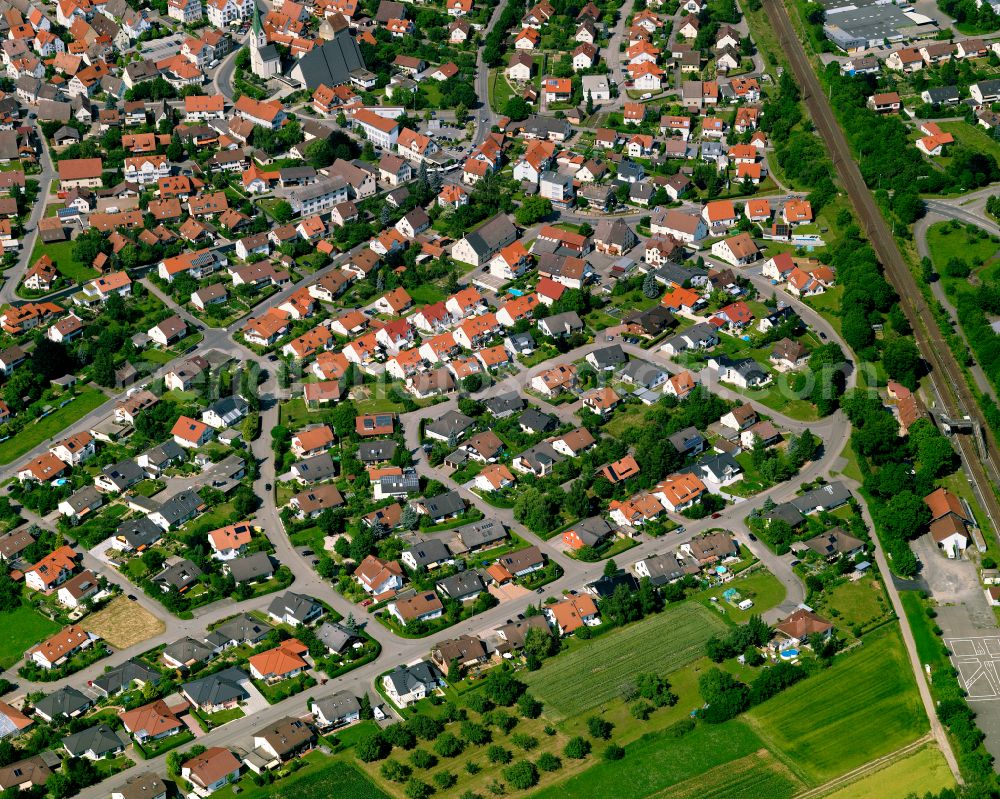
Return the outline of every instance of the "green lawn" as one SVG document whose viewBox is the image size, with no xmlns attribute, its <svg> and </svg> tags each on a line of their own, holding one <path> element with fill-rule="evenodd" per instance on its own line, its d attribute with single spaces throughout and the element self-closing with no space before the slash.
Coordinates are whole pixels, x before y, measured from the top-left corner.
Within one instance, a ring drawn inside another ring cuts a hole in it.
<svg viewBox="0 0 1000 799">
<path fill-rule="evenodd" d="M 844 626 L 857 624 L 863 629 L 886 616 L 889 610 L 881 584 L 875 579 L 864 579 L 856 581 L 847 581 L 835 586 L 825 594 L 822 605 L 827 608 L 828 618 L 833 617 L 834 623 Z M 830 610 L 835 610 L 837 615 L 832 614 Z"/>
<path fill-rule="evenodd" d="M 977 125 L 972 125 L 964 121 L 944 121 L 938 123 L 942 130 L 951 133 L 959 144 L 965 145 L 970 149 L 977 152 L 990 154 L 1000 161 L 1000 144 Z"/>
<path fill-rule="evenodd" d="M 315 418 L 306 406 L 304 400 L 300 398 L 289 400 L 281 404 L 279 412 L 279 423 L 294 432 L 298 430 L 305 425 L 311 423 Z"/>
<path fill-rule="evenodd" d="M 7 464 L 47 440 L 55 436 L 70 427 L 84 416 L 104 403 L 108 399 L 100 390 L 86 390 L 65 406 L 58 409 L 43 419 L 29 424 L 15 435 L 0 444 L 0 464 Z"/>
<path fill-rule="evenodd" d="M 524 678 L 531 690 L 546 706 L 546 714 L 558 718 L 573 716 L 618 696 L 638 667 L 666 674 L 695 660 L 703 654 L 704 643 L 725 625 L 716 615 L 697 603 L 685 603 L 664 611 L 641 622 L 607 633 L 592 641 L 588 641 L 547 663 L 541 670 L 525 674 Z"/>
<path fill-rule="evenodd" d="M 665 790 L 676 784 L 703 774 L 716 767 L 750 755 L 763 747 L 763 743 L 748 726 L 737 720 L 719 725 L 701 725 L 684 737 L 676 739 L 663 732 L 650 733 L 625 747 L 625 758 L 617 762 L 600 762 L 568 780 L 534 794 L 532 799 L 605 799 L 609 797 L 627 797 L 633 799 L 648 797 L 673 797 L 675 792 Z M 744 795 L 759 797 L 792 795 L 780 792 Z"/>
<path fill-rule="evenodd" d="M 955 227 L 949 222 L 939 222 L 928 227 L 927 236 L 928 251 L 935 267 L 940 273 L 949 259 L 955 257 L 964 259 L 974 268 L 986 263 L 995 257 L 998 251 L 998 245 L 989 237 L 972 235 L 962 226 Z M 945 275 L 942 279 L 947 280 Z"/>
<path fill-rule="evenodd" d="M 771 749 L 779 752 L 814 784 L 820 784 L 872 760 L 897 750 L 927 733 L 928 725 L 897 628 L 884 628 L 864 638 L 863 645 L 856 652 L 839 657 L 829 669 L 792 687 L 750 712 L 748 718 Z"/>
<path fill-rule="evenodd" d="M 918 655 L 922 663 L 931 665 L 932 669 L 945 668 L 950 667 L 944 645 L 932 629 L 933 622 L 928 617 L 925 610 L 925 602 L 917 591 L 904 590 L 899 592 L 906 615 L 909 622 L 916 646 Z"/>
<path fill-rule="evenodd" d="M 0 636 L 0 669 L 5 670 L 19 661 L 26 650 L 58 631 L 61 625 L 46 618 L 28 606 L 22 606 L 13 612 L 0 614 L 0 623 L 8 631 L 4 636 Z"/>
<path fill-rule="evenodd" d="M 427 282 L 407 290 L 415 305 L 419 306 L 431 304 L 442 301 L 448 296 L 439 286 Z"/>
<path fill-rule="evenodd" d="M 69 241 L 46 244 L 38 237 L 28 263 L 34 264 L 42 255 L 47 254 L 52 260 L 60 274 L 77 283 L 85 283 L 98 275 L 97 271 L 91 266 L 81 263 L 74 258 L 72 252 L 73 243 Z"/>
<path fill-rule="evenodd" d="M 696 600 L 708 607 L 715 605 L 726 612 L 721 614 L 718 609 L 711 611 L 715 614 L 737 623 L 744 623 L 751 615 L 761 614 L 784 601 L 786 593 L 784 585 L 772 574 L 766 570 L 760 570 L 745 577 L 739 577 L 714 589 L 699 594 Z M 723 593 L 730 588 L 736 589 L 744 599 L 751 599 L 755 605 L 747 611 L 741 610 L 723 599 Z M 712 602 L 712 597 L 718 601 Z"/>
<path fill-rule="evenodd" d="M 340 759 L 327 758 L 315 751 L 302 759 L 307 765 L 275 785 L 256 786 L 251 778 L 252 774 L 239 782 L 240 791 L 237 795 L 242 799 L 269 799 L 274 796 L 283 799 L 390 799 L 389 795 L 382 791 L 357 768 L 353 764 Z M 213 794 L 221 799 L 233 799 L 234 794 L 231 786 L 227 786 Z"/>
</svg>

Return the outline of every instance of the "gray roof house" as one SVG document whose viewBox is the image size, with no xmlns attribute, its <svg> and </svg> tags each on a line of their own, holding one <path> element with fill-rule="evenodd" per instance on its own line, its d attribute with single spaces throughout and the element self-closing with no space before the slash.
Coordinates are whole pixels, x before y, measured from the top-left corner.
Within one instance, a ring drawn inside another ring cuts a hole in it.
<svg viewBox="0 0 1000 799">
<path fill-rule="evenodd" d="M 314 483 L 329 479 L 336 476 L 336 467 L 329 452 L 324 452 L 309 458 L 298 461 L 292 465 L 291 472 L 300 483 Z"/>
<path fill-rule="evenodd" d="M 554 416 L 540 411 L 530 406 L 520 417 L 518 421 L 519 425 L 523 432 L 530 433 L 537 433 L 548 432 L 555 429 L 558 425 L 558 419 Z"/>
<path fill-rule="evenodd" d="M 484 264 L 506 246 L 515 240 L 517 236 L 517 229 L 506 215 L 501 213 L 495 216 L 477 229 L 466 234 L 467 235 L 453 246 L 452 255 L 457 260 L 477 266 Z"/>
<path fill-rule="evenodd" d="M 413 504 L 416 512 L 429 516 L 435 523 L 460 515 L 465 509 L 465 500 L 455 491 L 448 491 L 434 497 L 416 500 Z"/>
<path fill-rule="evenodd" d="M 245 417 L 249 412 L 249 404 L 241 397 L 235 394 L 221 398 L 203 411 L 201 421 L 216 429 L 222 429 L 231 426 Z"/>
<path fill-rule="evenodd" d="M 72 757 L 83 757 L 93 760 L 98 760 L 110 755 L 116 755 L 123 752 L 128 742 L 117 735 L 113 729 L 106 723 L 102 723 L 90 728 L 70 735 L 62 740 L 63 749 Z"/>
<path fill-rule="evenodd" d="M 258 644 L 274 629 L 269 625 L 245 613 L 241 613 L 221 623 L 206 636 L 206 642 L 218 648 L 222 649 L 243 644 Z"/>
<path fill-rule="evenodd" d="M 542 441 L 516 456 L 512 463 L 513 468 L 522 472 L 530 472 L 538 476 L 543 476 L 551 471 L 554 465 L 565 460 L 565 456 L 560 453 L 547 441 Z"/>
<path fill-rule="evenodd" d="M 474 551 L 494 545 L 506 540 L 507 532 L 502 523 L 492 519 L 485 519 L 461 527 L 455 530 L 456 537 L 465 551 Z"/>
<path fill-rule="evenodd" d="M 160 587 L 160 591 L 167 592 L 172 589 L 181 592 L 193 585 L 203 573 L 198 566 L 188 559 L 181 559 L 175 563 L 168 565 L 159 573 L 152 578 L 153 582 Z"/>
<path fill-rule="evenodd" d="M 606 371 L 611 370 L 626 363 L 629 360 L 627 355 L 617 343 L 594 351 L 586 355 L 586 361 L 592 366 L 599 371 Z"/>
<path fill-rule="evenodd" d="M 34 703 L 35 712 L 45 720 L 50 722 L 63 717 L 71 718 L 79 715 L 92 705 L 92 700 L 76 689 L 70 686 L 66 686 L 50 694 L 43 697 Z"/>
<path fill-rule="evenodd" d="M 469 601 L 476 598 L 485 588 L 485 584 L 479 573 L 475 570 L 466 570 L 449 576 L 436 582 L 435 586 L 438 592 L 458 601 Z"/>
<path fill-rule="evenodd" d="M 395 454 L 398 445 L 396 441 L 391 439 L 383 439 L 385 440 L 368 441 L 364 441 L 359 444 L 357 456 L 360 461 L 365 464 L 386 462 L 392 460 Z"/>
<path fill-rule="evenodd" d="M 184 637 L 168 645 L 163 651 L 163 659 L 169 665 L 176 668 L 186 668 L 194 664 L 207 662 L 216 654 L 216 650 L 208 643 L 196 640 L 190 637 Z"/>
<path fill-rule="evenodd" d="M 798 526 L 805 521 L 804 515 L 799 510 L 796 506 L 789 502 L 777 505 L 769 511 L 762 512 L 762 517 L 769 522 L 779 520 L 788 524 L 793 528 Z"/>
<path fill-rule="evenodd" d="M 236 668 L 229 668 L 213 674 L 184 684 L 180 688 L 185 697 L 194 705 L 200 709 L 209 709 L 235 705 L 239 702 L 249 700 L 249 693 L 245 686 L 249 681 L 248 674 Z"/>
<path fill-rule="evenodd" d="M 333 695 L 317 700 L 313 700 L 310 706 L 317 726 L 323 729 L 345 725 L 360 719 L 360 703 L 357 697 L 347 691 L 339 691 Z"/>
<path fill-rule="evenodd" d="M 453 560 L 453 555 L 443 541 L 434 538 L 417 541 L 401 552 L 401 559 L 406 566 L 412 570 L 434 568 L 442 564 Z"/>
<path fill-rule="evenodd" d="M 526 405 L 526 401 L 521 397 L 516 394 L 507 394 L 488 398 L 483 401 L 492 418 L 504 418 L 524 409 Z"/>
<path fill-rule="evenodd" d="M 266 552 L 256 552 L 246 556 L 227 561 L 224 566 L 237 584 L 244 583 L 250 583 L 270 579 L 275 574 L 275 568 L 271 558 Z"/>
<path fill-rule="evenodd" d="M 706 443 L 705 439 L 699 431 L 692 425 L 666 437 L 678 452 L 684 455 L 691 454 L 697 454 L 703 451 Z"/>
<path fill-rule="evenodd" d="M 404 707 L 429 695 L 443 683 L 435 667 L 429 661 L 422 661 L 406 666 L 401 665 L 383 677 L 383 687 L 391 700 L 400 707 Z"/>
<path fill-rule="evenodd" d="M 99 489 L 109 492 L 123 492 L 147 477 L 144 471 L 134 459 L 130 458 L 103 468 L 100 474 L 95 477 L 95 483 Z"/>
<path fill-rule="evenodd" d="M 330 652 L 335 653 L 342 653 L 350 644 L 358 639 L 358 636 L 348 628 L 338 623 L 332 622 L 326 622 L 319 627 L 316 633 L 317 638 L 323 643 Z"/>
<path fill-rule="evenodd" d="M 91 686 L 105 697 L 111 697 L 131 688 L 136 683 L 142 686 L 150 683 L 157 684 L 161 678 L 160 673 L 141 661 L 130 659 L 106 672 L 93 680 Z"/>
<path fill-rule="evenodd" d="M 325 611 L 322 605 L 311 597 L 289 591 L 273 600 L 268 607 L 268 615 L 279 623 L 285 623 L 295 626 L 307 624 L 323 615 Z"/>
<path fill-rule="evenodd" d="M 664 384 L 670 376 L 668 372 L 646 361 L 638 360 L 633 360 L 624 365 L 618 372 L 620 378 L 624 381 L 646 389 L 656 388 Z"/>
<path fill-rule="evenodd" d="M 160 525 L 163 530 L 169 530 L 193 518 L 205 507 L 205 503 L 195 491 L 188 489 L 180 492 L 166 501 L 155 511 L 150 514 L 150 519 Z"/>
<path fill-rule="evenodd" d="M 539 320 L 537 324 L 539 329 L 546 335 L 554 338 L 568 335 L 582 331 L 583 327 L 583 322 L 576 313 L 572 311 L 556 314 Z"/>
<path fill-rule="evenodd" d="M 428 437 L 444 441 L 448 441 L 453 438 L 458 439 L 474 426 L 474 420 L 466 415 L 456 410 L 449 410 L 436 420 L 426 425 L 424 429 Z"/>
<path fill-rule="evenodd" d="M 847 503 L 851 498 L 851 494 L 844 484 L 837 481 L 813 489 L 791 500 L 791 504 L 805 516 L 818 511 L 827 511 L 835 509 Z"/>
<path fill-rule="evenodd" d="M 163 531 L 161 527 L 147 517 L 141 517 L 123 522 L 117 529 L 115 538 L 127 551 L 140 550 L 153 545 L 162 538 Z"/>
<path fill-rule="evenodd" d="M 601 516 L 595 516 L 584 519 L 572 526 L 571 530 L 583 544 L 583 545 L 593 547 L 598 545 L 610 536 L 615 530 L 610 523 Z"/>
</svg>

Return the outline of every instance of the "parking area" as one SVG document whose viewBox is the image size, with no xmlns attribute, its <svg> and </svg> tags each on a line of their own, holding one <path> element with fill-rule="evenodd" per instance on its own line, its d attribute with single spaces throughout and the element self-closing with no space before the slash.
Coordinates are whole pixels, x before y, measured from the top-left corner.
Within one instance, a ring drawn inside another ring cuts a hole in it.
<svg viewBox="0 0 1000 799">
<path fill-rule="evenodd" d="M 155 61 L 163 60 L 177 54 L 180 50 L 186 38 L 184 34 L 174 34 L 163 38 L 141 43 L 140 48 L 141 55 L 145 58 Z"/>
<path fill-rule="evenodd" d="M 1000 637 L 972 637 L 968 638 L 945 638 L 945 644 L 951 652 L 951 660 L 959 675 L 962 686 L 966 691 L 970 702 L 990 701 L 1000 699 L 1000 678 L 997 671 L 997 664 L 1000 660 Z"/>
<path fill-rule="evenodd" d="M 489 586 L 488 591 L 502 604 L 513 600 L 529 596 L 533 593 L 528 589 L 516 584 L 509 584 L 502 586 Z"/>
</svg>

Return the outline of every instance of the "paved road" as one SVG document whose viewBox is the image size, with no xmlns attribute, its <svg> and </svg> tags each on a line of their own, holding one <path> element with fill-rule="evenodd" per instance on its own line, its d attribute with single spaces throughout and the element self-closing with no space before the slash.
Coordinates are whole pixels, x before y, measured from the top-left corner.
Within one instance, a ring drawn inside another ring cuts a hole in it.
<svg viewBox="0 0 1000 799">
<path fill-rule="evenodd" d="M 477 64 L 475 84 L 476 92 L 481 102 L 473 117 L 477 127 L 472 142 L 473 149 L 480 145 L 491 131 L 492 127 L 497 121 L 497 115 L 493 110 L 489 101 L 489 78 L 490 70 L 483 57 L 483 47 L 478 47 L 477 52 Z M 480 35 L 485 38 L 497 22 L 505 4 L 498 1 L 488 22 Z"/>
<path fill-rule="evenodd" d="M 826 96 L 796 35 L 784 6 L 780 0 L 765 0 L 764 7 L 799 83 L 812 120 L 826 144 L 838 174 L 885 270 L 900 295 L 900 303 L 910 322 L 923 357 L 934 367 L 931 377 L 948 411 L 962 408 L 982 422 L 977 406 L 970 396 L 962 375 L 922 299 L 918 288 L 859 170 Z M 933 733 L 956 780 L 961 783 L 962 779 L 951 744 L 936 714 L 935 706 L 928 689 L 905 613 L 897 611 L 907 649 Z M 958 440 L 970 469 L 976 472 L 976 482 L 991 491 L 986 473 L 976 461 L 975 448 L 966 440 Z M 900 600 L 883 557 L 880 563 L 893 606 L 898 608 Z"/>
<path fill-rule="evenodd" d="M 39 137 L 41 141 L 40 174 L 26 176 L 26 179 L 38 180 L 39 186 L 39 193 L 25 226 L 27 231 L 21 241 L 17 264 L 6 271 L 4 284 L 0 287 L 0 304 L 9 304 L 13 302 L 22 302 L 16 293 L 16 289 L 29 266 L 29 262 L 38 234 L 37 226 L 44 214 L 55 173 L 47 142 L 39 129 Z"/>
</svg>

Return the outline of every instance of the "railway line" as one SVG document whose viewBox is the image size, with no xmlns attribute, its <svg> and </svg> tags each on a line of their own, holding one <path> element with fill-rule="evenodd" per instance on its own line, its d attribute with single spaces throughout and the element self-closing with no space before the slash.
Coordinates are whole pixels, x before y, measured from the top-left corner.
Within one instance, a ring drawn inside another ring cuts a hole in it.
<svg viewBox="0 0 1000 799">
<path fill-rule="evenodd" d="M 1000 484 L 1000 450 L 968 386 L 963 372 L 953 355 L 863 178 L 844 135 L 781 0 L 764 0 L 763 5 L 796 78 L 813 122 L 825 143 L 841 183 L 847 193 L 890 282 L 898 293 L 901 307 L 911 326 L 921 355 L 930 366 L 930 380 L 944 413 L 955 419 L 970 418 L 982 434 L 957 434 L 953 437 L 962 457 L 967 474 L 997 537 L 1000 508 L 993 486 Z"/>
</svg>

